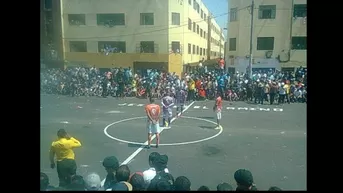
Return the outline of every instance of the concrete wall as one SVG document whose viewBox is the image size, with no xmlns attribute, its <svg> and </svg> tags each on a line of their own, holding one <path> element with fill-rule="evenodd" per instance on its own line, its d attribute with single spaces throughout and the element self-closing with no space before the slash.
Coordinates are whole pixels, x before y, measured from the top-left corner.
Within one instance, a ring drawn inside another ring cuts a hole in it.
<svg viewBox="0 0 343 193">
<path fill-rule="evenodd" d="M 261 50 L 257 50 L 257 37 L 274 37 L 274 48 L 272 58 L 276 58 L 277 56 L 290 49 L 290 32 L 292 8 L 292 0 L 255 0 L 254 19 L 253 44 L 253 56 L 259 58 L 264 58 L 266 51 Z M 235 57 L 242 57 L 249 55 L 250 27 L 250 15 L 249 11 L 246 7 L 251 5 L 251 1 L 231 0 L 230 8 L 238 8 L 237 17 L 237 21 L 229 22 L 228 37 L 227 57 L 231 55 Z M 290 56 L 291 54 L 290 62 L 281 64 L 281 66 L 306 66 L 306 50 L 292 50 Z M 293 19 L 292 36 L 307 36 L 307 32 L 306 18 L 297 18 Z M 276 5 L 276 15 L 275 19 L 258 19 L 258 9 L 260 5 Z M 229 38 L 236 38 L 236 51 L 229 51 Z M 295 0 L 293 4 L 306 4 L 306 0 Z"/>
</svg>

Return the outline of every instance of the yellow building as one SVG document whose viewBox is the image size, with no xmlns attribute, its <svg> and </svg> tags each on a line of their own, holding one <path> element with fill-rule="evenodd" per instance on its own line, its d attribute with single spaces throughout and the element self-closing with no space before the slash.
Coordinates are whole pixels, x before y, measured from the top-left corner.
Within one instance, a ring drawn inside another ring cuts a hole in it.
<svg viewBox="0 0 343 193">
<path fill-rule="evenodd" d="M 285 70 L 293 70 L 299 66 L 307 67 L 307 49 L 306 51 L 307 31 L 306 19 L 307 13 L 307 4 L 306 0 L 255 0 L 254 6 L 253 37 L 253 68 L 275 68 Z M 230 9 L 228 29 L 228 44 L 226 52 L 227 64 L 232 70 L 245 71 L 249 60 L 251 15 L 250 10 L 251 0 L 230 0 Z"/>
<path fill-rule="evenodd" d="M 208 23 L 210 13 L 201 0 L 88 0 L 64 0 L 56 1 L 52 0 L 52 11 L 55 47 L 58 53 L 59 59 L 68 61 L 70 63 L 80 63 L 101 68 L 124 67 L 130 67 L 136 70 L 150 68 L 163 69 L 180 74 L 183 70 L 183 65 L 187 64 L 198 63 L 202 58 L 207 59 L 219 58 L 224 52 L 223 46 L 224 40 L 220 28 L 212 17 Z M 211 33 L 211 37 L 207 36 Z M 212 29 L 210 33 L 207 32 Z"/>
</svg>

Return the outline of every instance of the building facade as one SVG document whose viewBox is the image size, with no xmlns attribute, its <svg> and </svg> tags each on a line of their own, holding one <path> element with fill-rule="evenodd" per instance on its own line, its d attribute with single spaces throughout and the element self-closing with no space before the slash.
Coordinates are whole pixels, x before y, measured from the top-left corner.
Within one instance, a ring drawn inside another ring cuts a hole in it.
<svg viewBox="0 0 343 193">
<path fill-rule="evenodd" d="M 179 74 L 183 71 L 183 64 L 194 64 L 199 62 L 202 58 L 207 59 L 212 59 L 219 58 L 224 52 L 223 46 L 224 42 L 220 37 L 224 37 L 223 34 L 217 34 L 221 31 L 214 18 L 209 18 L 210 13 L 205 6 L 200 0 L 92 0 L 61 0 L 59 1 L 53 1 L 52 9 L 56 18 L 52 18 L 55 28 L 60 25 L 60 29 L 55 31 L 60 33 L 55 37 L 60 37 L 60 47 L 56 46 L 59 57 L 71 63 L 80 63 L 101 68 L 126 67 L 130 67 L 135 70 L 151 68 L 162 69 Z M 207 32 L 211 29 L 210 33 Z"/>
<path fill-rule="evenodd" d="M 306 0 L 254 0 L 253 29 L 253 33 L 252 37 L 253 41 L 253 69 L 266 68 L 274 68 L 288 71 L 291 71 L 300 66 L 307 67 L 307 43 L 307 27 L 306 23 L 307 15 L 307 4 Z M 235 70 L 245 72 L 249 62 L 250 40 L 251 18 L 251 0 L 231 0 L 228 28 L 228 43 L 226 55 L 228 67 L 233 71 Z"/>
</svg>

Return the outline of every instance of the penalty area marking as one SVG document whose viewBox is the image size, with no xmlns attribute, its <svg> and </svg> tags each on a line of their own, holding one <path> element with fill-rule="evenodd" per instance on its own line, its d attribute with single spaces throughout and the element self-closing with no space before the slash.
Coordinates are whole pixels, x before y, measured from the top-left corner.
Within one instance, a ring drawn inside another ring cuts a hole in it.
<svg viewBox="0 0 343 193">
<path fill-rule="evenodd" d="M 108 135 L 107 129 L 112 126 L 117 124 L 134 120 L 142 119 L 146 119 L 146 116 L 142 117 L 136 117 L 125 119 L 112 123 L 105 127 L 104 132 L 106 136 L 110 138 L 119 142 L 130 144 L 146 146 L 148 144 L 139 142 L 125 140 L 114 137 L 109 134 Z M 220 135 L 223 131 L 222 127 L 217 127 L 213 129 L 218 129 L 219 131 L 219 132 L 212 136 L 202 139 L 191 141 L 186 142 L 170 143 L 162 144 L 164 143 L 158 144 L 161 146 L 169 146 L 186 145 L 203 142 L 206 141 L 210 140 Z M 213 121 L 205 119 L 195 117 L 191 117 L 183 116 L 182 118 L 190 119 L 207 122 L 212 124 L 217 125 L 217 123 Z M 161 132 L 166 128 L 162 128 Z M 150 145 L 154 145 L 156 144 L 152 144 Z"/>
</svg>

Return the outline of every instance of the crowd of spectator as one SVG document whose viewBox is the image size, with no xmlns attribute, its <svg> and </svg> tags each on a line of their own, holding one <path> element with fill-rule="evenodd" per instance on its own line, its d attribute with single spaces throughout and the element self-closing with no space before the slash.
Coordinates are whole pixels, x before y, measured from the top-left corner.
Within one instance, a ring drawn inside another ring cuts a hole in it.
<svg viewBox="0 0 343 193">
<path fill-rule="evenodd" d="M 254 71 L 251 77 L 244 73 L 228 73 L 221 70 L 208 70 L 204 67 L 200 67 L 197 71 L 183 73 L 181 77 L 173 73 L 168 73 L 155 70 L 147 70 L 143 72 L 133 74 L 131 68 L 115 68 L 102 71 L 96 68 L 67 68 L 66 70 L 54 69 L 49 69 L 41 72 L 41 89 L 43 93 L 58 94 L 64 94 L 74 96 L 97 96 L 106 97 L 110 96 L 117 97 L 140 97 L 145 98 L 150 95 L 151 97 L 160 98 L 166 93 L 174 93 L 177 88 L 185 90 L 187 94 L 187 100 L 213 100 L 217 92 L 220 92 L 223 99 L 230 101 L 244 101 L 262 104 L 266 101 L 271 104 L 278 103 L 276 104 L 303 102 L 307 102 L 307 69 L 301 67 L 294 72 L 283 72 L 273 69 L 266 69 Z"/>
<path fill-rule="evenodd" d="M 193 187 L 190 179 L 185 176 L 174 177 L 171 171 L 168 170 L 168 156 L 155 152 L 150 153 L 147 167 L 148 169 L 144 171 L 131 171 L 128 165 L 120 165 L 118 159 L 114 156 L 107 157 L 103 160 L 102 164 L 107 173 L 105 179 L 101 182 L 101 177 L 96 173 L 90 173 L 85 176 L 78 175 L 76 169 L 70 172 L 66 183 L 56 187 L 49 183 L 49 178 L 46 174 L 41 172 L 40 177 L 40 187 L 42 191 L 66 190 L 75 191 L 96 191 L 100 190 L 113 191 L 190 191 L 194 190 L 201 191 L 209 191 L 213 190 L 220 191 L 255 191 L 259 190 L 254 183 L 254 179 L 252 174 L 249 170 L 243 169 L 238 169 L 233 175 L 236 182 L 220 182 L 215 188 L 211 189 L 205 184 L 199 187 Z M 268 191 L 281 191 L 279 187 L 271 186 Z"/>
</svg>

